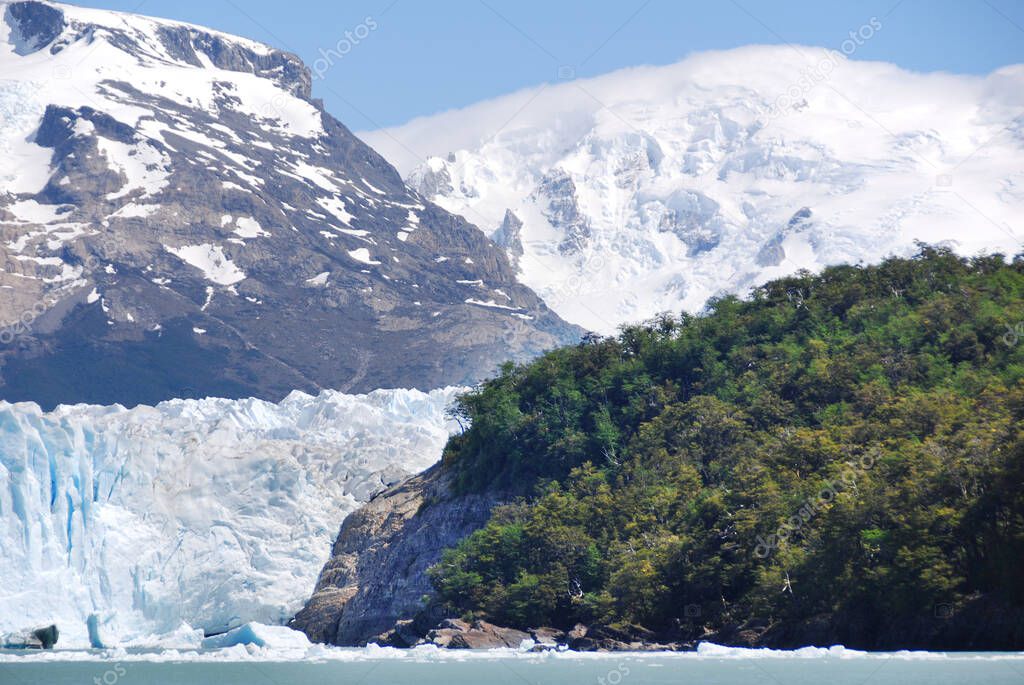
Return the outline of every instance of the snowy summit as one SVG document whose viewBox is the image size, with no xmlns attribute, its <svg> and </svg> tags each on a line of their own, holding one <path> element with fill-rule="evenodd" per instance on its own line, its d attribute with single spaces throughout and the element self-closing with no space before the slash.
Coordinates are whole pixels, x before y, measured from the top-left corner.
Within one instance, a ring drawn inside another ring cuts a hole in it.
<svg viewBox="0 0 1024 685">
<path fill-rule="evenodd" d="M 518 263 L 519 277 L 567 320 L 604 333 L 663 311 L 699 310 L 711 295 L 743 290 L 782 275 L 835 263 L 875 262 L 888 255 L 913 253 L 915 240 L 948 244 L 964 255 L 996 250 L 1012 255 L 1024 249 L 1024 173 L 1022 169 L 1024 66 L 1005 67 L 984 77 L 912 73 L 890 64 L 849 60 L 839 52 L 800 46 L 756 46 L 718 52 L 699 53 L 671 66 L 630 68 L 595 78 L 539 87 L 363 136 L 401 170 L 414 189 L 486 230 Z"/>
</svg>

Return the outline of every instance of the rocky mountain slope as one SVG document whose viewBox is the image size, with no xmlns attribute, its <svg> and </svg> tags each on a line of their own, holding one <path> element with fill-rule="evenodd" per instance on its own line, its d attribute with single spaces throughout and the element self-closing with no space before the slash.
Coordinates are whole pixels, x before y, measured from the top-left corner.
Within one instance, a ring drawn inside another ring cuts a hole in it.
<svg viewBox="0 0 1024 685">
<path fill-rule="evenodd" d="M 173 397 L 208 396 L 282 398 L 293 389 L 367 390 L 379 387 L 435 387 L 479 379 L 509 357 L 525 358 L 578 335 L 517 280 L 505 256 L 476 228 L 408 189 L 395 170 L 311 99 L 309 72 L 297 57 L 251 41 L 176 22 L 28 0 L 0 6 L 0 397 L 41 402 L 150 403 Z"/>
<path fill-rule="evenodd" d="M 910 73 L 891 65 L 848 59 L 838 52 L 799 46 L 757 46 L 721 52 L 699 53 L 670 66 L 632 68 L 591 79 L 546 85 L 362 136 L 396 165 L 419 193 L 480 226 L 502 244 L 518 266 L 520 278 L 565 319 L 605 333 L 663 311 L 698 310 L 717 292 L 740 292 L 778 276 L 835 263 L 875 262 L 890 254 L 910 254 L 916 240 L 950 244 L 964 255 L 986 250 L 1016 254 L 1023 242 L 1024 176 L 1019 162 L 1024 152 L 1024 66 L 1006 67 L 984 77 Z"/>
<path fill-rule="evenodd" d="M 94 616 L 96 633 L 106 644 L 164 641 L 192 629 L 217 633 L 247 622 L 284 623 L 301 607 L 328 556 L 339 521 L 379 491 L 437 460 L 448 436 L 444 412 L 456 389 L 432 391 L 390 390 L 355 396 L 327 390 L 316 397 L 296 392 L 278 404 L 257 400 L 175 400 L 151 407 L 66 406 L 48 414 L 32 403 L 0 403 L 0 635 L 56 622 L 63 646 L 89 646 L 87 623 Z"/>
</svg>

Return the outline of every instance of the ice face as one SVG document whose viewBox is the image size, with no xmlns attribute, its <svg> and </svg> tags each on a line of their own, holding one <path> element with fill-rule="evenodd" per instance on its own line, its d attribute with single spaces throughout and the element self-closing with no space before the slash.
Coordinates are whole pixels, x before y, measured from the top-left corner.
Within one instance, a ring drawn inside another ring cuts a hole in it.
<svg viewBox="0 0 1024 685">
<path fill-rule="evenodd" d="M 60 626 L 61 646 L 142 643 L 181 629 L 182 623 L 215 633 L 253 621 L 280 625 L 298 609 L 313 587 L 343 517 L 385 485 L 436 462 L 449 433 L 443 411 L 457 391 L 448 389 L 425 393 L 413 390 L 381 390 L 359 396 L 327 391 L 316 397 L 295 392 L 279 404 L 255 400 L 175 400 L 151 407 L 62 406 L 46 414 L 36 405 L 0 403 L 0 634 L 53 622 Z M 87 625 L 95 615 L 92 641 Z"/>
</svg>

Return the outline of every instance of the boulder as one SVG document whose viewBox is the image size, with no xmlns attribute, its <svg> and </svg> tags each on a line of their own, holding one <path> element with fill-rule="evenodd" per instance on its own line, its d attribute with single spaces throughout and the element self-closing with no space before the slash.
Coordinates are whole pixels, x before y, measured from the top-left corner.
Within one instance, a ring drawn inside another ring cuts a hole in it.
<svg viewBox="0 0 1024 685">
<path fill-rule="evenodd" d="M 59 638 L 59 631 L 55 623 L 48 626 L 39 628 L 32 631 L 32 636 L 39 641 L 42 649 L 53 649 Z"/>
<path fill-rule="evenodd" d="M 399 620 L 392 629 L 383 633 L 371 641 L 381 646 L 386 646 L 400 648 L 409 648 L 424 643 L 423 635 L 416 629 L 415 621 L 411 620 Z"/>
<path fill-rule="evenodd" d="M 656 634 L 640 625 L 627 623 L 616 623 L 618 624 L 596 626 L 589 628 L 586 636 L 595 639 L 608 639 L 626 643 L 643 642 L 652 642 L 656 640 Z"/>
<path fill-rule="evenodd" d="M 472 626 L 469 622 L 460 619 L 450 618 L 446 618 L 439 622 L 438 629 L 449 629 L 457 631 L 466 631 L 470 630 Z"/>
<path fill-rule="evenodd" d="M 427 635 L 427 641 L 439 647 L 450 649 L 474 649 L 519 648 L 524 641 L 531 639 L 531 634 L 518 630 L 499 626 L 483 621 L 475 621 L 471 624 L 458 619 L 446 619 Z"/>
<path fill-rule="evenodd" d="M 546 627 L 541 627 L 530 631 L 532 639 L 539 645 L 550 647 L 554 647 L 565 643 L 566 637 L 566 632 L 554 628 Z"/>
<path fill-rule="evenodd" d="M 572 640 L 569 644 L 571 649 L 575 651 L 588 652 L 625 651 L 630 650 L 630 645 L 624 642 L 608 638 L 601 638 L 583 637 Z"/>
</svg>

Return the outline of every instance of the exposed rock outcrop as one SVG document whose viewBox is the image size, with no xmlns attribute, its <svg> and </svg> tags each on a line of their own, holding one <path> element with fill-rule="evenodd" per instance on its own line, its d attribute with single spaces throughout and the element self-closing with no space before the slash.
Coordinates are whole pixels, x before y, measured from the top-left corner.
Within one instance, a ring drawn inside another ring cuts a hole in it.
<svg viewBox="0 0 1024 685">
<path fill-rule="evenodd" d="M 445 618 L 435 627 L 424 632 L 424 620 L 399 620 L 392 629 L 378 636 L 370 641 L 381 646 L 407 648 L 427 644 L 446 649 L 468 649 L 521 648 L 528 641 L 533 643 L 533 651 L 568 648 L 567 634 L 563 631 L 547 627 L 526 631 L 496 625 L 482 620 L 468 621 L 460 619 Z"/>
<path fill-rule="evenodd" d="M 344 521 L 328 562 L 321 573 L 312 597 L 292 621 L 291 626 L 303 631 L 314 641 L 342 645 L 362 645 L 394 627 L 397 620 L 413 618 L 424 609 L 422 599 L 433 590 L 425 571 L 439 560 L 443 551 L 486 523 L 493 507 L 502 500 L 499 494 L 454 496 L 450 490 L 451 477 L 439 464 L 427 471 L 383 492 Z M 475 635 L 468 638 L 467 644 L 478 640 Z"/>
<path fill-rule="evenodd" d="M 521 236 L 522 222 L 511 209 L 507 209 L 501 225 L 492 237 L 493 242 L 506 251 L 512 264 L 518 268 L 518 263 L 524 252 Z"/>
<path fill-rule="evenodd" d="M 437 646 L 450 649 L 474 649 L 519 648 L 525 640 L 533 639 L 529 633 L 514 629 L 502 627 L 483 621 L 475 621 L 471 623 L 457 619 L 447 619 L 441 623 L 437 629 L 430 631 L 427 636 L 427 641 Z"/>
<path fill-rule="evenodd" d="M 562 168 L 554 168 L 544 176 L 535 193 L 538 202 L 542 208 L 542 212 L 552 226 L 561 231 L 563 237 L 558 247 L 559 251 L 564 254 L 581 252 L 591 237 L 592 229 L 589 220 L 581 210 L 576 186 L 571 176 Z"/>
</svg>

